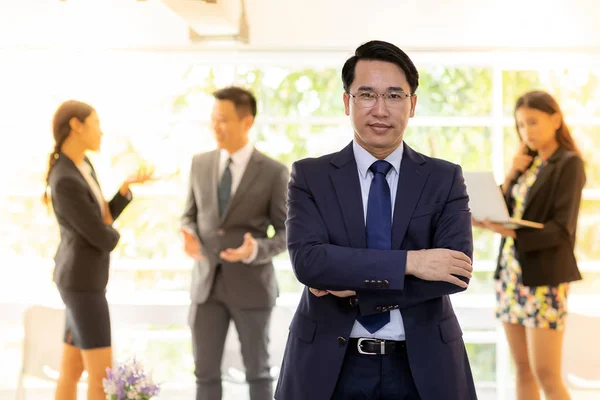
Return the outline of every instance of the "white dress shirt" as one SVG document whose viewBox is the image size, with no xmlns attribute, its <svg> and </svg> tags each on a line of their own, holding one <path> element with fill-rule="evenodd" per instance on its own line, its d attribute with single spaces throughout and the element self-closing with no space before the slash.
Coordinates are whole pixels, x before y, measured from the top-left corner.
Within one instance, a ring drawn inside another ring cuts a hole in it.
<svg viewBox="0 0 600 400">
<path fill-rule="evenodd" d="M 219 182 L 221 178 L 230 157 L 231 159 L 230 170 L 232 177 L 232 182 L 230 200 L 232 199 L 241 181 L 252 155 L 254 151 L 254 147 L 252 143 L 248 142 L 243 148 L 230 155 L 227 150 L 221 149 L 219 163 Z M 258 247 L 257 243 L 254 247 L 253 253 L 246 259 L 241 261 L 244 263 L 249 264 L 256 259 L 258 251 Z"/>
<path fill-rule="evenodd" d="M 101 211 L 102 216 L 105 217 L 105 200 L 98 184 L 95 180 L 92 175 L 92 168 L 87 162 L 83 161 L 77 167 L 88 184 L 99 204 Z"/>
<path fill-rule="evenodd" d="M 390 322 L 374 333 L 370 333 L 357 321 L 355 321 L 350 337 L 358 338 L 363 337 L 393 340 L 405 340 L 405 332 L 401 314 L 399 310 L 390 310 Z M 368 169 L 377 159 L 354 141 L 353 146 L 354 155 L 357 165 L 362 195 L 362 200 L 366 227 L 368 198 L 371 182 L 374 174 Z M 397 149 L 384 159 L 393 166 L 385 177 L 390 188 L 392 215 L 392 220 L 396 196 L 399 173 L 403 154 L 403 142 Z"/>
</svg>

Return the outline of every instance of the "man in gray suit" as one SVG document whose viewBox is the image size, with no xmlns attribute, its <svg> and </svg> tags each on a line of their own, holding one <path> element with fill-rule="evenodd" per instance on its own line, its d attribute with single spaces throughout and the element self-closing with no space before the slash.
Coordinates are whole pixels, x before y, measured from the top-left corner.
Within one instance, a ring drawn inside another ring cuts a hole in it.
<svg viewBox="0 0 600 400">
<path fill-rule="evenodd" d="M 269 400 L 273 398 L 268 349 L 268 335 L 271 311 L 278 293 L 274 270 L 271 258 L 286 249 L 285 219 L 288 171 L 285 166 L 254 149 L 247 136 L 256 115 L 256 100 L 250 91 L 236 87 L 228 87 L 214 93 L 215 103 L 211 118 L 218 149 L 197 155 L 193 158 L 190 176 L 190 188 L 182 220 L 182 231 L 186 253 L 195 260 L 192 278 L 190 318 L 197 389 L 197 400 L 221 400 L 221 361 L 228 327 L 232 318 L 238 332 L 251 400 Z M 267 231 L 269 225 L 273 226 L 276 235 L 268 238 Z"/>
</svg>

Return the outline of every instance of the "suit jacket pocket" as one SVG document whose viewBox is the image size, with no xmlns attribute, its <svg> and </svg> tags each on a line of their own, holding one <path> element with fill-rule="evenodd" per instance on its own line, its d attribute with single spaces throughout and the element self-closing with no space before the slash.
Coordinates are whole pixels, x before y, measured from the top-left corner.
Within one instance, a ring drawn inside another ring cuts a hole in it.
<svg viewBox="0 0 600 400">
<path fill-rule="evenodd" d="M 446 203 L 437 203 L 433 204 L 423 205 L 416 208 L 415 209 L 413 213 L 411 218 L 415 218 L 431 214 L 438 213 L 442 211 L 445 204 Z"/>
<path fill-rule="evenodd" d="M 442 342 L 449 343 L 462 337 L 463 333 L 460 326 L 458 321 L 456 315 L 454 315 L 441 321 L 439 324 L 440 333 L 442 338 Z"/>
<path fill-rule="evenodd" d="M 317 323 L 298 313 L 296 313 L 293 318 L 290 325 L 290 331 L 300 340 L 307 343 L 311 343 L 314 339 Z"/>
</svg>

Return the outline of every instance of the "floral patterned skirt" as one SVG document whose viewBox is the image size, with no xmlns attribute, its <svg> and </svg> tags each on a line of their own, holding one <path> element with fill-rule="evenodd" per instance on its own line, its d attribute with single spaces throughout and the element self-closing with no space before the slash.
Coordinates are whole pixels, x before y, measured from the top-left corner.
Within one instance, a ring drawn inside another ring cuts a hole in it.
<svg viewBox="0 0 600 400">
<path fill-rule="evenodd" d="M 567 301 L 569 286 L 568 282 L 555 286 L 541 286 L 531 287 L 523 285 L 521 268 L 515 256 L 514 240 L 508 237 L 502 250 L 500 276 L 496 283 L 496 296 L 497 302 L 496 315 L 500 322 L 524 325 L 526 327 L 541 328 L 563 330 L 567 313 Z"/>
</svg>

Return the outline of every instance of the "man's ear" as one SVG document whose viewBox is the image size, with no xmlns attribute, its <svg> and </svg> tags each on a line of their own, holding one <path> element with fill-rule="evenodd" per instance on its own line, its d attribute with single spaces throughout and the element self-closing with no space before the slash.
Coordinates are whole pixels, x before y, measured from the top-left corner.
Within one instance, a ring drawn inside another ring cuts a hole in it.
<svg viewBox="0 0 600 400">
<path fill-rule="evenodd" d="M 343 101 L 344 105 L 345 115 L 349 116 L 350 114 L 349 106 L 350 96 L 347 92 L 344 92 L 343 95 Z"/>
<path fill-rule="evenodd" d="M 411 118 L 414 117 L 417 103 L 417 96 L 415 95 L 410 97 L 411 103 L 411 107 L 410 116 Z"/>
<path fill-rule="evenodd" d="M 248 115 L 243 118 L 242 122 L 246 131 L 249 131 L 252 126 L 253 126 L 255 118 L 251 115 Z"/>
</svg>

